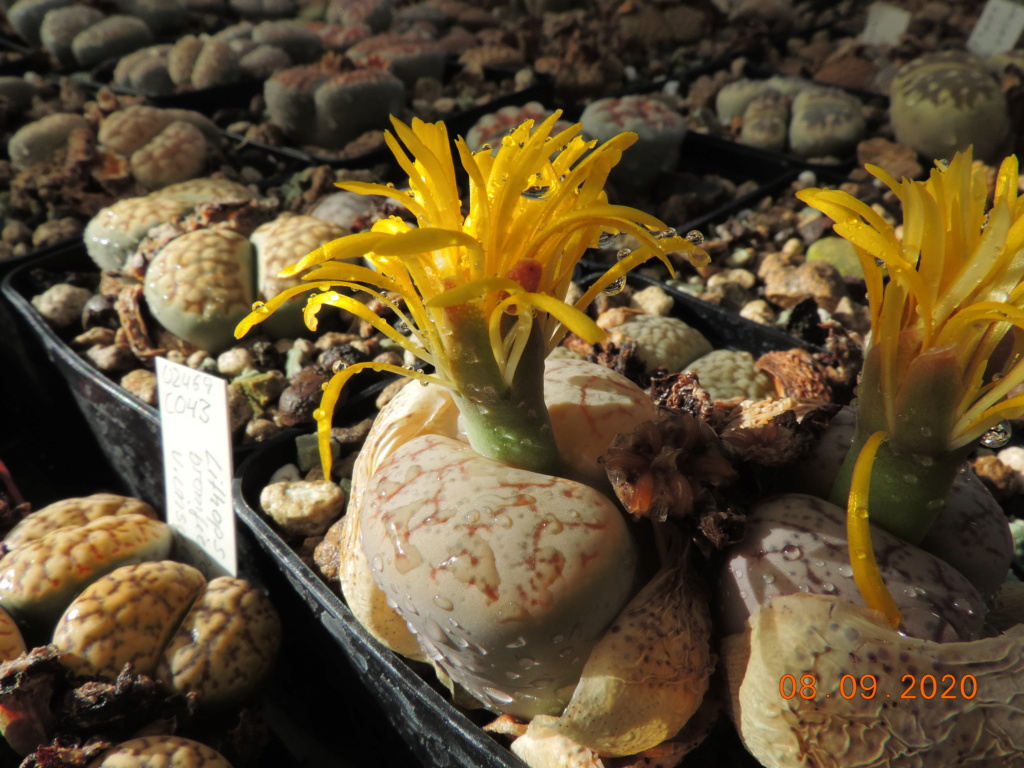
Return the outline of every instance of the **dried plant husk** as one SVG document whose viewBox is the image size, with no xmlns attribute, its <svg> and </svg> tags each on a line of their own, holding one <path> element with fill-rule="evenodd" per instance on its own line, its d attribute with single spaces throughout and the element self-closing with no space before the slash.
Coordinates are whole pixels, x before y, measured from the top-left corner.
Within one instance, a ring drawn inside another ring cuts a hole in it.
<svg viewBox="0 0 1024 768">
<path fill-rule="evenodd" d="M 625 608 L 590 654 L 574 694 L 560 718 L 549 725 L 555 732 L 604 756 L 626 756 L 646 751 L 676 735 L 700 707 L 716 661 L 710 645 L 711 623 L 706 597 L 686 554 L 680 554 L 668 562 Z"/>
</svg>

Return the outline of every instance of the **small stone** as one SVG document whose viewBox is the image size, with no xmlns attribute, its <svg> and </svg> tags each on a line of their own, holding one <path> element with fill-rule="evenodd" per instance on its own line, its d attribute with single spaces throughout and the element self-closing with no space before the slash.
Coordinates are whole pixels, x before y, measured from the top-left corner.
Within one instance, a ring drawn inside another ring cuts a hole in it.
<svg viewBox="0 0 1024 768">
<path fill-rule="evenodd" d="M 672 313 L 675 302 L 662 288 L 656 285 L 651 285 L 633 294 L 630 298 L 630 307 L 640 310 L 648 314 L 666 316 Z"/>
<path fill-rule="evenodd" d="M 199 369 L 210 356 L 206 350 L 198 350 L 188 356 L 186 363 L 190 368 Z"/>
<path fill-rule="evenodd" d="M 217 369 L 220 374 L 230 378 L 234 378 L 242 375 L 250 371 L 254 370 L 251 355 L 248 349 L 241 347 L 234 347 L 217 356 Z"/>
<path fill-rule="evenodd" d="M 157 403 L 157 384 L 155 374 L 151 371 L 141 368 L 130 371 L 121 378 L 120 385 L 139 400 L 155 407 Z"/>
<path fill-rule="evenodd" d="M 115 307 L 115 296 L 98 293 L 90 297 L 84 305 L 81 317 L 82 327 L 86 329 L 97 327 L 109 329 L 115 331 L 121 326 L 120 319 Z"/>
<path fill-rule="evenodd" d="M 262 413 L 271 403 L 277 399 L 286 387 L 286 381 L 282 372 L 277 370 L 247 375 L 236 378 L 232 383 L 232 386 L 237 386 L 250 402 L 255 413 Z"/>
<path fill-rule="evenodd" d="M 317 434 L 305 434 L 297 437 L 295 441 L 296 451 L 296 462 L 301 472 L 306 473 L 313 469 L 321 467 L 318 438 Z M 332 459 L 336 460 L 340 455 L 340 445 L 335 441 L 331 439 L 330 444 Z"/>
<path fill-rule="evenodd" d="M 15 220 L 11 220 L 5 225 L 0 236 L 4 243 L 15 244 L 21 242 L 30 242 L 34 231 L 23 222 Z"/>
<path fill-rule="evenodd" d="M 321 536 L 345 510 L 345 491 L 335 482 L 308 482 L 301 480 L 296 482 L 278 482 L 265 486 L 260 494 L 260 507 L 290 536 Z"/>
<path fill-rule="evenodd" d="M 70 343 L 73 348 L 80 349 L 86 349 L 97 346 L 107 346 L 115 343 L 116 333 L 114 329 L 101 327 L 92 327 L 72 339 Z"/>
<path fill-rule="evenodd" d="M 762 299 L 756 299 L 749 302 L 739 310 L 739 315 L 747 319 L 760 324 L 770 326 L 774 325 L 776 318 L 775 314 L 768 302 Z"/>
<path fill-rule="evenodd" d="M 312 341 L 304 338 L 298 338 L 286 352 L 285 373 L 286 377 L 290 380 L 294 378 L 296 374 L 313 360 L 316 354 L 316 348 Z"/>
<path fill-rule="evenodd" d="M 57 328 L 66 328 L 77 322 L 81 316 L 83 308 L 92 294 L 89 290 L 65 283 L 58 283 L 32 299 L 32 304 L 41 315 L 53 326 Z"/>
<path fill-rule="evenodd" d="M 818 261 L 832 265 L 845 278 L 856 278 L 863 279 L 864 275 L 856 250 L 852 243 L 844 238 L 833 236 L 825 236 L 809 245 L 806 255 L 807 262 Z"/>
<path fill-rule="evenodd" d="M 279 402 L 279 421 L 284 426 L 294 426 L 313 423 L 313 411 L 318 407 L 323 394 L 322 385 L 330 379 L 330 374 L 323 368 L 317 365 L 310 365 L 299 371 L 280 395 Z"/>
<path fill-rule="evenodd" d="M 38 249 L 80 239 L 83 233 L 84 225 L 80 220 L 73 217 L 62 217 L 41 223 L 31 235 L 31 241 L 34 248 Z"/>
<path fill-rule="evenodd" d="M 123 372 L 129 370 L 135 366 L 137 362 L 130 346 L 119 344 L 110 344 L 112 345 L 91 348 L 86 351 L 85 355 L 97 369 L 105 373 Z"/>
<path fill-rule="evenodd" d="M 989 491 L 1000 502 L 1005 501 L 1018 493 L 1021 488 L 1020 480 L 1015 470 L 1001 461 L 997 456 L 983 455 L 975 459 L 972 463 L 973 469 Z"/>
<path fill-rule="evenodd" d="M 233 383 L 228 386 L 227 393 L 227 403 L 230 429 L 233 435 L 251 420 L 254 414 L 254 409 L 248 398 L 243 391 Z"/>
<path fill-rule="evenodd" d="M 835 308 L 841 298 L 847 295 L 845 284 L 841 276 L 834 266 L 819 261 L 809 262 L 795 266 L 785 264 L 780 256 L 772 254 L 766 257 L 759 270 L 759 275 L 764 283 L 764 294 L 767 299 L 778 306 L 785 308 L 791 308 L 808 298 L 814 299 L 818 306 L 830 312 Z"/>
<path fill-rule="evenodd" d="M 249 421 L 245 429 L 245 443 L 258 442 L 263 442 L 275 436 L 281 432 L 281 428 L 273 421 L 269 419 L 260 418 L 256 418 Z"/>
</svg>

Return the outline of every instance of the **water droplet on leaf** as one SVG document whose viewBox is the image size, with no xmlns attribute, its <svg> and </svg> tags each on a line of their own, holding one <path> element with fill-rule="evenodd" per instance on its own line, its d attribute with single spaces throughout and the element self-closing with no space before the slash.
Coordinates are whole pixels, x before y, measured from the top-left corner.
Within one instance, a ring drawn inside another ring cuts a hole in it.
<svg viewBox="0 0 1024 768">
<path fill-rule="evenodd" d="M 703 245 L 705 239 L 703 234 L 697 230 L 691 230 L 686 234 L 686 238 L 690 243 L 694 245 L 699 246 Z"/>
<path fill-rule="evenodd" d="M 604 288 L 602 292 L 607 295 L 616 295 L 622 291 L 626 284 L 626 276 L 621 276 L 617 278 Z"/>
<path fill-rule="evenodd" d="M 793 561 L 801 558 L 803 554 L 801 548 L 795 545 L 789 544 L 782 549 L 782 555 L 785 560 Z"/>
</svg>

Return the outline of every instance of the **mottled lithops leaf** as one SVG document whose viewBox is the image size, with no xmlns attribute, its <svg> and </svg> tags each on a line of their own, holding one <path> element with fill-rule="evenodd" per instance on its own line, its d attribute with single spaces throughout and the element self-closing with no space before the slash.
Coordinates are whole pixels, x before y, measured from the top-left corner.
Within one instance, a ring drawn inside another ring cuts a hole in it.
<svg viewBox="0 0 1024 768">
<path fill-rule="evenodd" d="M 165 649 L 157 669 L 157 678 L 173 690 L 183 693 L 196 692 L 200 705 L 226 706 L 243 700 L 254 691 L 267 675 L 280 645 L 281 627 L 279 616 L 269 598 L 242 578 L 219 577 L 212 580 L 193 605 Z"/>
<path fill-rule="evenodd" d="M 306 215 L 282 214 L 275 219 L 260 226 L 249 237 L 255 248 L 257 269 L 257 288 L 261 300 L 268 300 L 278 295 L 282 290 L 302 282 L 299 277 L 283 278 L 278 276 L 279 272 L 325 244 L 350 233 L 337 225 Z M 272 334 L 284 336 L 301 334 L 305 327 L 301 312 L 307 298 L 304 294 L 295 298 L 265 321 L 263 325 Z"/>
<path fill-rule="evenodd" d="M 60 500 L 33 512 L 20 521 L 6 536 L 3 541 L 5 547 L 8 551 L 28 541 L 41 538 L 52 530 L 80 526 L 104 516 L 127 514 L 141 514 L 152 519 L 159 519 L 156 511 L 147 503 L 139 499 L 108 493 L 99 493 L 84 497 L 78 497 Z"/>
<path fill-rule="evenodd" d="M 710 648 L 711 624 L 707 603 L 688 568 L 682 562 L 662 570 L 634 597 L 591 652 L 578 685 L 564 713 L 551 727 L 571 740 L 605 756 L 624 756 L 646 751 L 677 733 L 697 710 L 706 691 L 715 660 Z"/>
<path fill-rule="evenodd" d="M 124 566 L 104 576 L 85 589 L 68 607 L 58 624 L 53 636 L 53 645 L 60 650 L 62 664 L 76 674 L 113 681 L 129 661 L 137 673 L 151 675 L 155 672 L 161 651 L 206 583 L 205 577 L 196 569 L 186 564 L 164 560 Z"/>
<path fill-rule="evenodd" d="M 208 228 L 189 232 L 171 241 L 158 252 L 148 267 L 144 287 L 146 301 L 155 318 L 168 330 L 197 347 L 213 352 L 221 351 L 234 341 L 234 329 L 238 322 L 250 312 L 255 297 L 251 246 L 247 238 L 231 230 L 220 228 Z"/>
<path fill-rule="evenodd" d="M 19 629 L 11 616 L 5 611 L 0 608 L 0 662 L 7 661 L 16 658 L 26 651 L 26 646 Z"/>
<path fill-rule="evenodd" d="M 552 727 L 557 718 L 546 715 L 539 715 L 531 719 L 526 732 L 515 740 L 510 747 L 511 751 L 533 768 L 604 768 L 604 764 L 593 751 L 574 742 Z"/>
<path fill-rule="evenodd" d="M 0 606 L 11 613 L 20 623 L 40 630 L 50 628 L 75 596 L 89 583 L 123 565 L 149 560 L 160 560 L 169 554 L 173 541 L 173 530 L 163 522 L 137 514 L 106 516 L 77 527 L 56 529 L 37 540 L 26 542 L 0 559 Z"/>
<path fill-rule="evenodd" d="M 742 678 L 736 673 L 743 665 L 730 664 L 729 686 L 734 690 L 734 719 L 747 748 L 767 768 L 928 768 L 939 766 L 1019 768 L 1024 765 L 1024 624 L 998 636 L 967 642 L 936 643 L 902 636 L 884 623 L 880 613 L 827 596 L 800 594 L 777 598 L 752 616 L 748 628 L 750 652 Z M 787 684 L 792 674 L 796 689 Z"/>
<path fill-rule="evenodd" d="M 232 768 L 231 764 L 217 751 L 197 741 L 175 736 L 145 736 L 129 740 L 116 746 L 89 764 L 87 768 Z"/>
<path fill-rule="evenodd" d="M 158 195 L 123 199 L 99 211 L 86 226 L 83 237 L 88 254 L 101 270 L 119 270 L 124 266 L 129 256 L 150 229 L 190 210 L 194 206 L 191 202 L 174 197 Z"/>
<path fill-rule="evenodd" d="M 416 630 L 422 647 L 455 681 L 491 708 L 524 717 L 561 712 L 570 697 L 590 650 L 628 600 L 635 564 L 635 550 L 619 509 L 591 487 L 557 477 L 519 469 L 476 455 L 468 445 L 438 435 L 422 435 L 403 444 L 380 465 L 361 497 L 361 540 L 375 580 L 405 620 Z"/>
</svg>

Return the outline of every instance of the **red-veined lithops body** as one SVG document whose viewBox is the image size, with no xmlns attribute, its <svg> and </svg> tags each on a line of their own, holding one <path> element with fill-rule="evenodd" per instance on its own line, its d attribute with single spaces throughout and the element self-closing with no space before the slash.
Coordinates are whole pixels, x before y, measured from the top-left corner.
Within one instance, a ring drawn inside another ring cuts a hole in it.
<svg viewBox="0 0 1024 768">
<path fill-rule="evenodd" d="M 7 552 L 28 541 L 41 538 L 48 533 L 59 528 L 67 528 L 83 525 L 101 517 L 128 514 L 140 514 L 157 520 L 157 513 L 149 504 L 138 499 L 107 493 L 99 493 L 84 497 L 78 497 L 60 500 L 50 504 L 29 514 L 10 530 L 2 541 Z"/>
<path fill-rule="evenodd" d="M 217 751 L 197 741 L 175 736 L 142 736 L 119 744 L 90 763 L 88 768 L 232 768 L 231 764 Z"/>
<path fill-rule="evenodd" d="M 523 716 L 559 712 L 569 699 L 591 648 L 617 614 L 633 587 L 635 549 L 620 511 L 606 496 L 580 483 L 511 467 L 477 455 L 468 445 L 445 437 L 425 435 L 406 442 L 381 465 L 365 491 L 361 511 L 362 543 L 376 581 L 416 634 L 427 653 L 456 681 L 493 708 Z"/>
</svg>

